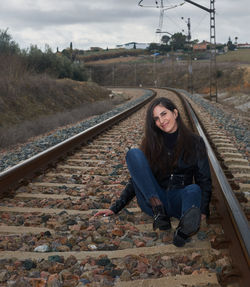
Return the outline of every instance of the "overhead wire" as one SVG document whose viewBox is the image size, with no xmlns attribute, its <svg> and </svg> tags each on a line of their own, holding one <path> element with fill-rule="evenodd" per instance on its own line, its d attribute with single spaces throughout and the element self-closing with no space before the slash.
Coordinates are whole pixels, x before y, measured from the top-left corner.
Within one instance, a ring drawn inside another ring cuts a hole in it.
<svg viewBox="0 0 250 287">
<path fill-rule="evenodd" d="M 181 31 L 183 30 L 182 26 L 174 19 L 178 19 L 179 17 L 179 15 L 177 15 L 177 12 L 173 12 L 173 11 L 171 12 L 175 14 L 171 16 L 170 13 L 167 13 L 163 16 L 166 16 L 167 20 L 168 20 L 176 27 L 178 27 L 176 28 Z M 209 15 L 208 14 L 204 12 L 199 19 L 197 23 L 197 20 L 195 25 L 192 25 L 192 34 L 193 34 L 197 31 L 201 24 Z"/>
<path fill-rule="evenodd" d="M 178 17 L 176 12 L 173 12 L 174 10 L 172 10 L 172 14 L 173 13 L 174 13 L 174 16 L 170 16 L 170 13 L 167 13 L 166 16 L 167 20 L 171 20 L 169 21 L 172 22 L 174 26 L 175 26 L 180 30 L 182 30 L 182 28 L 175 19 L 178 19 L 179 15 Z"/>
<path fill-rule="evenodd" d="M 205 19 L 206 18 L 209 16 L 208 13 L 204 13 L 204 14 L 200 19 L 196 26 L 192 29 L 194 33 L 198 28 L 199 26 L 200 28 L 200 25 Z"/>
<path fill-rule="evenodd" d="M 161 12 L 160 17 L 164 17 L 166 16 L 169 21 L 171 21 L 174 26 L 178 28 L 178 30 L 183 31 L 183 30 L 180 24 L 176 21 L 174 20 L 179 18 L 175 12 L 175 15 L 177 16 L 171 17 L 169 13 L 168 13 L 164 15 L 164 11 L 181 6 L 182 6 L 187 3 L 186 2 L 182 0 L 178 1 L 181 3 L 171 5 L 172 4 L 168 3 L 169 5 L 164 5 L 164 1 L 162 0 L 160 4 L 158 0 L 153 1 L 155 2 L 155 5 L 143 4 L 144 0 L 140 0 L 138 3 L 138 5 L 144 8 L 155 8 L 160 9 L 162 10 L 162 14 Z M 203 14 L 202 16 L 196 25 L 192 27 L 192 33 L 193 35 L 201 24 L 208 16 L 207 14 Z M 163 23 L 163 18 L 162 21 Z"/>
<path fill-rule="evenodd" d="M 185 1 L 183 0 L 178 1 L 182 3 L 176 4 L 170 5 L 170 3 L 167 7 L 165 4 L 165 6 L 162 4 L 160 7 L 157 0 L 155 0 L 155 5 L 142 4 L 142 2 L 145 0 L 140 0 L 138 3 L 138 5 L 144 8 L 163 8 L 165 7 L 166 10 L 169 9 L 175 8 L 179 6 L 181 6 L 185 4 Z M 163 3 L 163 1 L 161 2 Z M 163 7 L 161 7 L 162 5 Z"/>
</svg>

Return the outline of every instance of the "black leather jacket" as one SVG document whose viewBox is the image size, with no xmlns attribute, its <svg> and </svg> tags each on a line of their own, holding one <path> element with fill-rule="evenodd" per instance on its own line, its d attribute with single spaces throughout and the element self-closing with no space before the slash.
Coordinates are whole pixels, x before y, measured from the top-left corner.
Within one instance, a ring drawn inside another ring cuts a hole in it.
<svg viewBox="0 0 250 287">
<path fill-rule="evenodd" d="M 211 197 L 211 177 L 207 154 L 206 151 L 204 142 L 201 137 L 197 137 L 195 143 L 196 153 L 196 157 L 192 159 L 191 163 L 185 163 L 181 157 L 178 161 L 178 166 L 174 169 L 172 174 L 166 174 L 166 176 L 160 180 L 158 180 L 159 185 L 167 191 L 169 189 L 183 188 L 183 187 L 193 183 L 193 182 L 200 186 L 202 193 L 201 210 L 202 214 L 209 216 L 210 212 L 209 209 L 209 205 Z M 125 188 L 122 192 L 119 198 L 110 208 L 114 213 L 117 213 L 123 208 L 134 198 L 135 194 L 133 183 L 131 177 Z"/>
</svg>

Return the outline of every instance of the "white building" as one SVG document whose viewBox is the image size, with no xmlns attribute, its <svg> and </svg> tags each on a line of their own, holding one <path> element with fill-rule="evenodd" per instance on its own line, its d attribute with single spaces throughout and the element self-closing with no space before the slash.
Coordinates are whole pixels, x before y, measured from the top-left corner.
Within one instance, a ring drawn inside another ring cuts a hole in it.
<svg viewBox="0 0 250 287">
<path fill-rule="evenodd" d="M 246 43 L 241 43 L 243 44 L 237 44 L 237 48 L 250 48 L 250 44 Z"/>
</svg>

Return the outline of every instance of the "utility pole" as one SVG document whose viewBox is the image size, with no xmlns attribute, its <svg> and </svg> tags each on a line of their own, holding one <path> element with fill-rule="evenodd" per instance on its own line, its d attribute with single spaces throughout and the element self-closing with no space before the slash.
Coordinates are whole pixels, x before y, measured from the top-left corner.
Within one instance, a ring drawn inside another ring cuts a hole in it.
<svg viewBox="0 0 250 287">
<path fill-rule="evenodd" d="M 157 87 L 157 81 L 156 66 L 156 52 L 154 53 L 153 64 L 153 76 L 154 86 Z"/>
<path fill-rule="evenodd" d="M 112 85 L 115 86 L 115 64 L 113 64 L 112 69 Z"/>
<path fill-rule="evenodd" d="M 217 77 L 216 58 L 216 45 L 215 26 L 215 9 L 214 4 L 215 0 L 210 0 L 210 46 L 210 56 L 211 54 L 210 63 L 210 98 L 212 101 L 214 98 L 217 103 Z"/>
<path fill-rule="evenodd" d="M 189 17 L 187 22 L 188 32 L 187 38 L 188 48 L 188 90 L 192 95 L 193 93 L 193 77 L 192 60 L 192 53 L 191 36 L 191 22 Z M 183 21 L 184 19 L 184 17 L 180 17 L 182 18 Z"/>
<path fill-rule="evenodd" d="M 174 58 L 174 54 L 173 43 L 171 43 L 171 69 L 172 73 L 171 71 L 172 75 L 172 87 L 176 86 L 175 85 L 175 68 L 174 63 L 175 59 Z"/>
<path fill-rule="evenodd" d="M 193 94 L 193 77 L 192 60 L 192 52 L 191 35 L 191 25 L 190 18 L 188 18 L 188 24 L 187 22 L 188 30 L 188 62 L 188 88 L 191 94 Z"/>
<path fill-rule="evenodd" d="M 89 67 L 89 81 L 93 82 L 92 81 L 92 69 L 93 68 Z"/>
<path fill-rule="evenodd" d="M 215 0 L 210 0 L 210 8 L 205 7 L 201 5 L 190 0 L 184 0 L 184 1 L 189 3 L 209 13 L 210 13 L 210 100 L 216 99 L 215 100 L 217 103 L 217 80 L 216 55 L 216 47 L 215 26 Z"/>
<path fill-rule="evenodd" d="M 137 65 L 135 62 L 134 67 L 134 78 L 135 86 L 137 86 Z"/>
</svg>

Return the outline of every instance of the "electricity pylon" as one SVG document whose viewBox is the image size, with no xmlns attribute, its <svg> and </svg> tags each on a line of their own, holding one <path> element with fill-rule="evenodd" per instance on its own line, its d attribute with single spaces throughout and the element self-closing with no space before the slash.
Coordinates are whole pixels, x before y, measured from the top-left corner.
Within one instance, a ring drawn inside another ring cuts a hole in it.
<svg viewBox="0 0 250 287">
<path fill-rule="evenodd" d="M 215 26 L 215 0 L 210 0 L 210 8 L 205 7 L 199 4 L 189 0 L 183 0 L 205 11 L 210 13 L 210 99 L 213 100 L 215 99 L 216 103 L 217 101 L 217 76 L 216 57 L 216 47 Z"/>
</svg>

